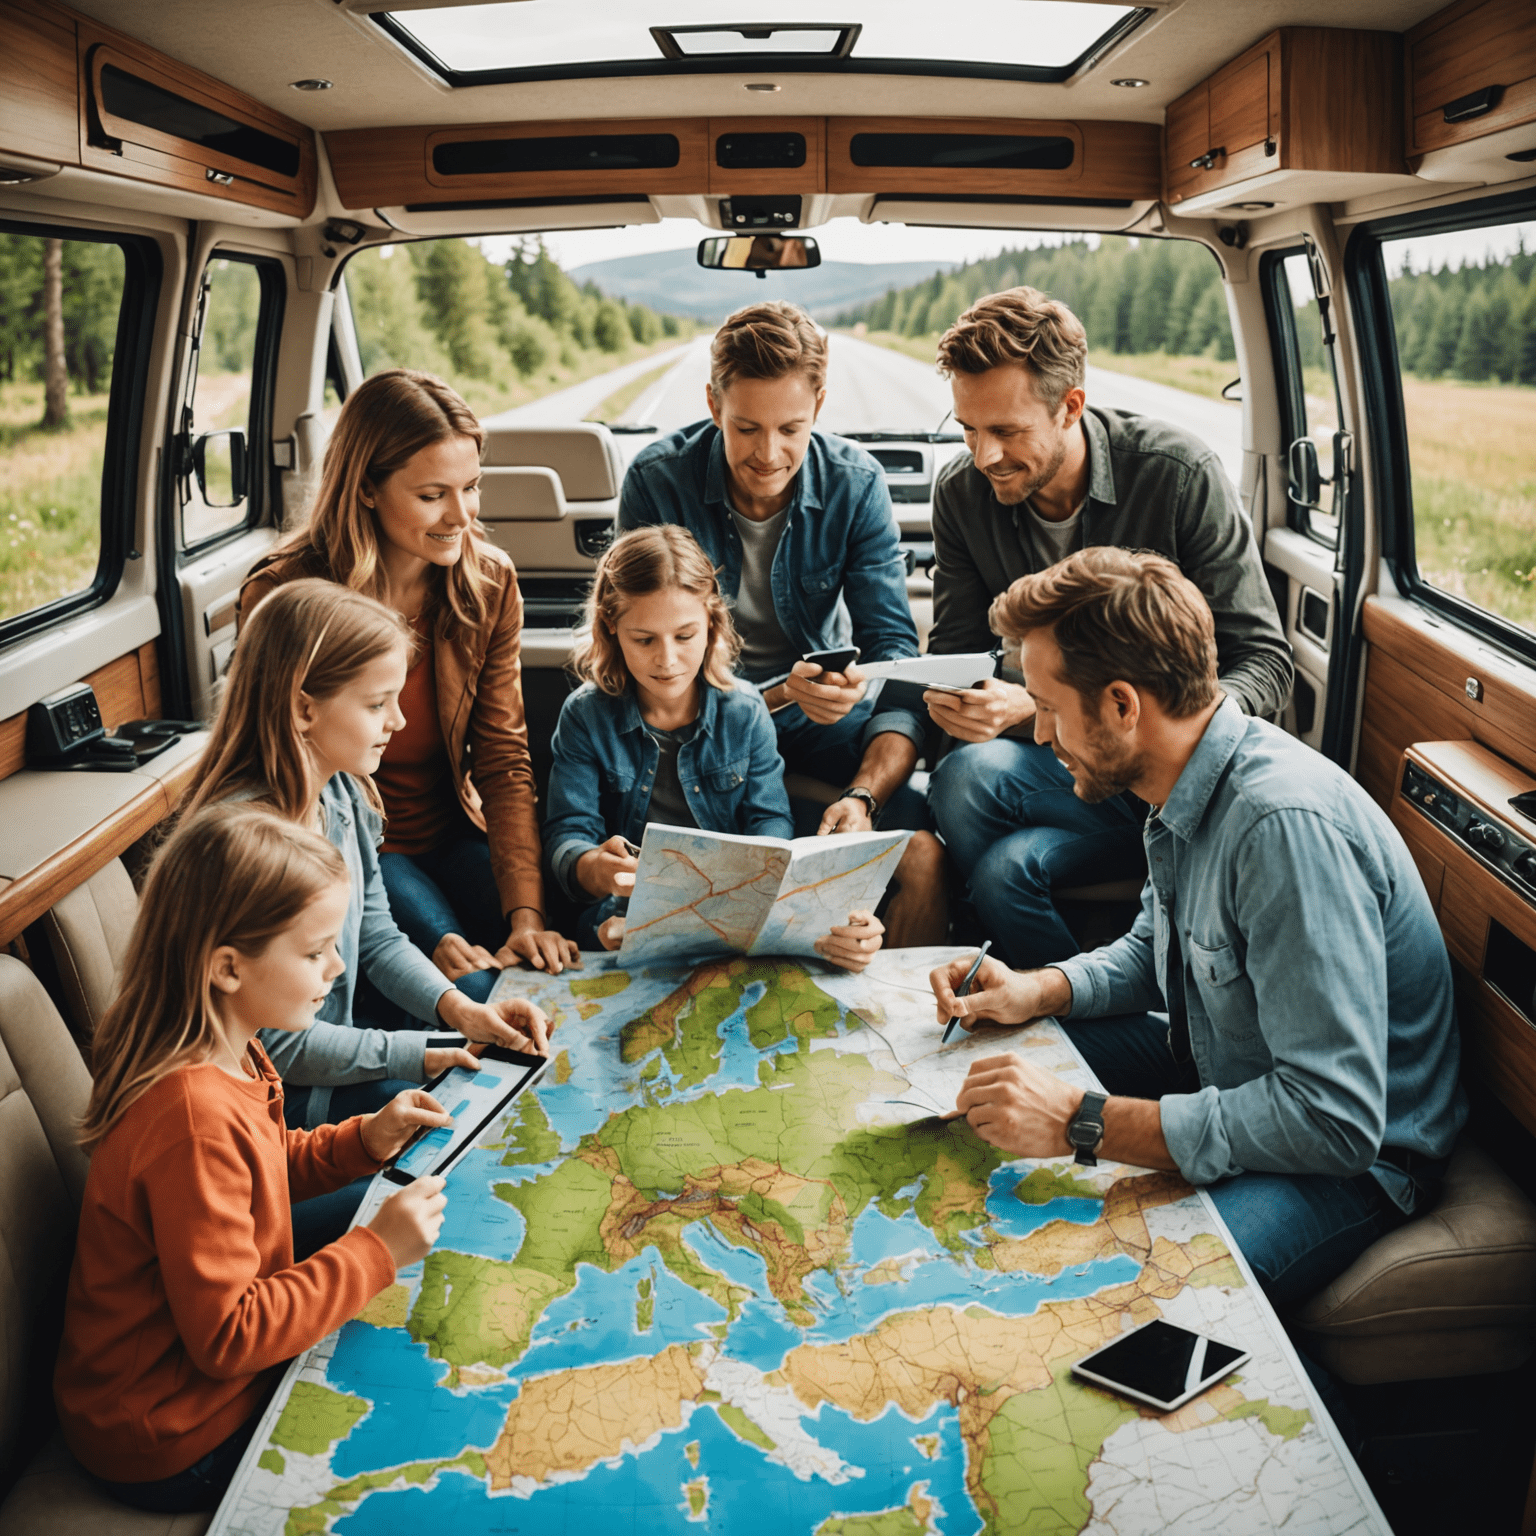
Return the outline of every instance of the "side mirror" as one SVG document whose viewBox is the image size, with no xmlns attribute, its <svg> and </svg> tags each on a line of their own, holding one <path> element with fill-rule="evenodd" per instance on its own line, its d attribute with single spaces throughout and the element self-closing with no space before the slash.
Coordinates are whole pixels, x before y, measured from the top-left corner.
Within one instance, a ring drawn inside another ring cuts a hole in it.
<svg viewBox="0 0 1536 1536">
<path fill-rule="evenodd" d="M 1288 499 L 1296 505 L 1311 509 L 1320 508 L 1322 482 L 1316 444 L 1310 437 L 1301 437 L 1291 443 L 1288 454 Z"/>
<path fill-rule="evenodd" d="M 697 251 L 697 263 L 706 269 L 753 271 L 762 279 L 771 270 L 809 269 L 820 265 L 819 248 L 815 238 L 781 234 L 759 234 L 755 235 L 730 235 L 710 238 L 700 241 Z"/>
<path fill-rule="evenodd" d="M 201 434 L 192 445 L 192 462 L 200 493 L 205 504 L 210 507 L 233 507 L 244 501 L 248 493 L 246 439 L 243 431 L 231 429 Z"/>
</svg>

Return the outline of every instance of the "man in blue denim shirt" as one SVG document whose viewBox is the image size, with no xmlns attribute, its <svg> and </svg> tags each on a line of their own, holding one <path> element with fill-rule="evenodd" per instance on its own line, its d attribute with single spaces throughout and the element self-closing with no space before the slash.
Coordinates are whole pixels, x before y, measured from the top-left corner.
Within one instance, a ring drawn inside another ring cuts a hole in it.
<svg viewBox="0 0 1536 1536">
<path fill-rule="evenodd" d="M 716 566 L 743 645 L 740 673 L 758 685 L 785 678 L 765 691 L 787 767 L 849 789 L 818 820 L 822 832 L 865 830 L 912 773 L 926 723 L 913 709 L 882 709 L 855 666 L 837 675 L 800 660 L 808 652 L 858 645 L 863 662 L 914 656 L 919 651 L 896 524 L 882 467 L 858 445 L 813 430 L 825 396 L 826 340 L 797 306 L 781 301 L 755 305 L 732 316 L 715 336 L 707 397 L 711 418 L 671 433 L 637 454 L 622 486 L 618 525 L 621 531 L 650 524 L 673 523 L 691 532 Z M 885 825 L 922 825 L 921 806 L 908 805 Z"/>
<path fill-rule="evenodd" d="M 1435 915 L 1407 848 L 1382 811 L 1345 772 L 1273 726 L 1248 717 L 1218 688 L 1211 612 L 1196 588 L 1166 558 L 1100 546 L 1018 581 L 993 605 L 993 626 L 1023 640 L 1023 666 L 1036 707 L 1036 740 L 1050 746 L 1087 802 L 1131 788 L 1152 807 L 1144 834 L 1150 870 L 1140 917 L 1126 938 L 1034 973 L 986 962 L 973 997 L 953 999 L 963 962 L 933 973 L 940 1012 L 1010 1023 L 1056 1014 L 1111 1096 L 1101 1109 L 1104 1156 L 1179 1172 L 1208 1191 L 1273 1302 L 1282 1309 L 1303 1303 L 1384 1233 L 1404 1221 L 1435 1187 L 1466 1117 L 1449 964 Z M 956 1104 L 983 1138 L 1021 1155 L 1095 1154 L 1083 1108 L 1083 1093 L 1011 1054 L 977 1061 Z"/>
</svg>

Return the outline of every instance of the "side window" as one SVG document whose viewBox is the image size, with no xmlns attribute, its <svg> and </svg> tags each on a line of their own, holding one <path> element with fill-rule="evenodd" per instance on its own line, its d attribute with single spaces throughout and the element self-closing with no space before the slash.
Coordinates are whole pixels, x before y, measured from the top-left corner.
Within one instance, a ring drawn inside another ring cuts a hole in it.
<svg viewBox="0 0 1536 1536">
<path fill-rule="evenodd" d="M 0 642 L 109 596 L 119 580 L 133 527 L 136 454 L 144 372 L 158 286 L 159 255 L 147 241 L 0 223 Z"/>
<path fill-rule="evenodd" d="M 1409 587 L 1423 584 L 1530 634 L 1536 633 L 1536 388 L 1536 221 L 1519 215 L 1419 233 L 1395 231 L 1379 245 L 1399 369 L 1411 523 L 1398 529 L 1398 560 Z"/>
<path fill-rule="evenodd" d="M 1342 420 L 1333 349 L 1328 343 L 1332 324 L 1326 293 L 1320 301 L 1310 257 L 1304 249 L 1266 257 L 1266 293 L 1279 378 L 1283 439 L 1287 448 L 1285 469 L 1289 525 L 1327 544 L 1336 546 L 1343 507 L 1336 502 L 1344 487 L 1344 478 L 1336 473 L 1335 454 L 1345 451 L 1338 436 Z"/>
<path fill-rule="evenodd" d="M 270 382 L 283 294 L 281 271 L 275 264 L 215 255 L 206 269 L 194 355 L 184 410 L 180 486 L 182 548 L 191 549 L 260 520 L 270 459 Z"/>
</svg>

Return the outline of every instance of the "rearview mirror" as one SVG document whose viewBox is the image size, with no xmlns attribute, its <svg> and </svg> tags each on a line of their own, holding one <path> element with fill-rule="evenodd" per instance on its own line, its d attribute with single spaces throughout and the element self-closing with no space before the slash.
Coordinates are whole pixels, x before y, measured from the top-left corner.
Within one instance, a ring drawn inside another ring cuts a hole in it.
<svg viewBox="0 0 1536 1536">
<path fill-rule="evenodd" d="M 239 430 L 225 430 L 201 434 L 192 445 L 192 461 L 200 493 L 206 506 L 213 508 L 233 507 L 244 501 L 247 495 L 247 455 L 245 433 Z"/>
<path fill-rule="evenodd" d="M 709 238 L 698 243 L 697 264 L 708 269 L 754 271 L 761 279 L 771 270 L 809 269 L 820 265 L 820 256 L 817 241 L 810 237 L 779 234 L 733 235 Z"/>
</svg>

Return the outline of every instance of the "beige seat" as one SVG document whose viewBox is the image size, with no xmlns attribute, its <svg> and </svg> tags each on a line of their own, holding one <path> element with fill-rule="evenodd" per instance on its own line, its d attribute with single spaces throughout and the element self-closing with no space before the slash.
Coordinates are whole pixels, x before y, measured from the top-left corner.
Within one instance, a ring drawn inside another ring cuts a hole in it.
<svg viewBox="0 0 1536 1536">
<path fill-rule="evenodd" d="M 0 955 L 0 1245 L 5 1256 L 0 1268 L 0 1460 L 10 1462 L 28 1439 L 28 1429 L 46 1421 L 62 1302 L 88 1164 L 74 1137 L 89 1096 L 91 1079 L 44 987 L 18 959 Z M 116 1503 L 96 1487 L 55 1435 L 24 1469 L 0 1510 L 0 1536 L 200 1536 L 212 1520 L 209 1514 L 173 1517 L 143 1514 Z"/>
<path fill-rule="evenodd" d="M 114 860 L 58 901 L 43 920 L 64 995 L 63 1000 L 71 1029 L 87 1060 L 93 1034 L 115 990 L 117 974 L 126 954 L 138 906 L 137 893 L 120 858 Z"/>
<path fill-rule="evenodd" d="M 507 466 L 544 466 L 558 475 L 567 502 L 599 502 L 617 499 L 624 472 L 623 460 L 608 428 L 600 423 L 576 423 L 556 426 L 514 425 L 496 427 L 487 432 L 483 463 L 488 468 Z"/>
<path fill-rule="evenodd" d="M 1307 1347 L 1321 1363 L 1349 1383 L 1364 1384 L 1480 1374 L 1517 1367 L 1536 1349 L 1536 1209 L 1483 1151 L 1466 1141 L 1455 1151 L 1439 1198 L 1431 1210 L 1377 1241 L 1300 1313 Z"/>
</svg>

